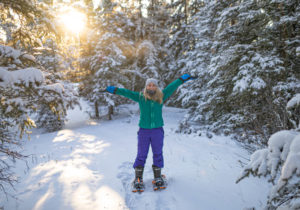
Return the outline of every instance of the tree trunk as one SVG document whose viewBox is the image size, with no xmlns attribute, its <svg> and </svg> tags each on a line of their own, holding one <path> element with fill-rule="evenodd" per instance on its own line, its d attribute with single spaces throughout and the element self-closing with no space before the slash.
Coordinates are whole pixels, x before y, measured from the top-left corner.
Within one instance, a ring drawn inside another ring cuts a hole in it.
<svg viewBox="0 0 300 210">
<path fill-rule="evenodd" d="M 112 120 L 112 116 L 114 112 L 114 108 L 113 110 L 114 107 L 111 105 L 109 105 L 108 116 L 109 120 Z"/>
<path fill-rule="evenodd" d="M 188 24 L 188 4 L 189 4 L 188 0 L 185 0 L 184 2 L 185 6 L 184 7 L 185 19 L 185 23 Z"/>
<path fill-rule="evenodd" d="M 98 103 L 99 102 L 95 101 L 95 118 L 98 119 L 100 118 L 99 114 Z"/>
<path fill-rule="evenodd" d="M 143 29 L 142 31 L 143 27 L 143 21 L 142 8 L 143 4 L 142 6 L 142 0 L 139 0 L 139 11 L 140 25 L 140 31 L 139 36 L 141 37 L 139 37 L 142 41 L 143 39 L 143 35 L 144 37 L 143 33 Z"/>
</svg>

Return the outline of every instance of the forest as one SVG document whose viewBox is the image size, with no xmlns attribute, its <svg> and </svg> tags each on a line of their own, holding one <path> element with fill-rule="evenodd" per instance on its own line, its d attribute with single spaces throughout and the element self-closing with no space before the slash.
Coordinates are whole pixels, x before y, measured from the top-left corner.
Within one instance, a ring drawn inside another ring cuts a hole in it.
<svg viewBox="0 0 300 210">
<path fill-rule="evenodd" d="M 0 0 L 0 173 L 0 193 L 6 194 L 7 189 L 18 180 L 11 168 L 17 159 L 26 159 L 28 155 L 21 152 L 22 138 L 30 139 L 32 129 L 37 128 L 47 132 L 58 131 L 64 127 L 67 117 L 67 110 L 80 106 L 79 100 L 85 100 L 92 108 L 89 113 L 90 118 L 95 120 L 106 119 L 112 120 L 120 105 L 131 103 L 128 99 L 102 92 L 110 85 L 141 92 L 146 79 L 152 77 L 157 79 L 162 88 L 185 73 L 199 77 L 193 83 L 185 84 L 168 100 L 166 105 L 186 109 L 188 113 L 181 120 L 176 132 L 201 136 L 226 135 L 238 142 L 251 153 L 255 152 L 239 180 L 251 174 L 255 176 L 269 176 L 274 188 L 266 205 L 271 209 L 287 203 L 294 207 L 300 204 L 300 162 L 300 4 L 299 0 L 169 0 L 68 0 Z"/>
</svg>

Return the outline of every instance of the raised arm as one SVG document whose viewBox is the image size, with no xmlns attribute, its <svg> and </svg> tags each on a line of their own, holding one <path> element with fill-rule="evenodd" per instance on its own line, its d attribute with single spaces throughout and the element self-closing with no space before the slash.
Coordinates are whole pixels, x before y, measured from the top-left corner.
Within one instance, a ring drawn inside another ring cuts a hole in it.
<svg viewBox="0 0 300 210">
<path fill-rule="evenodd" d="M 163 91 L 164 96 L 163 98 L 163 102 L 167 100 L 176 90 L 180 85 L 187 81 L 191 79 L 195 79 L 197 77 L 192 77 L 188 74 L 185 74 L 183 75 L 178 79 L 169 84 Z"/>
<path fill-rule="evenodd" d="M 176 80 L 171 83 L 162 91 L 164 96 L 163 97 L 163 102 L 167 100 L 176 90 L 182 83 L 183 85 L 183 81 L 182 81 L 179 79 Z"/>
<path fill-rule="evenodd" d="M 112 86 L 108 86 L 106 89 L 106 91 L 111 92 L 109 93 L 120 95 L 130 99 L 134 101 L 139 102 L 140 94 L 139 92 L 135 92 L 124 88 L 119 88 Z"/>
</svg>

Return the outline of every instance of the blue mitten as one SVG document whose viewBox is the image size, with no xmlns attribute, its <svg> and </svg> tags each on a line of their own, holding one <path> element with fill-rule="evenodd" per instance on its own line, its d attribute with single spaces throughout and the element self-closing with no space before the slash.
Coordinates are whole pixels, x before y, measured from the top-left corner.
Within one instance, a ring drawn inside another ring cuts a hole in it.
<svg viewBox="0 0 300 210">
<path fill-rule="evenodd" d="M 106 88 L 106 92 L 107 91 L 110 93 L 115 94 L 115 93 L 117 89 L 115 86 L 109 86 Z"/>
<path fill-rule="evenodd" d="M 191 76 L 189 74 L 185 74 L 183 75 L 179 78 L 179 79 L 183 81 L 184 82 L 185 82 L 191 79 Z"/>
</svg>

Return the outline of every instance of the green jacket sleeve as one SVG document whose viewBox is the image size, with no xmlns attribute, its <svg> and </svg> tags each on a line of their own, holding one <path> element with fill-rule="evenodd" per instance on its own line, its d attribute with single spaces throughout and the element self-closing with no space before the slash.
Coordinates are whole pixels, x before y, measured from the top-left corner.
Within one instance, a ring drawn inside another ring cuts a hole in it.
<svg viewBox="0 0 300 210">
<path fill-rule="evenodd" d="M 134 101 L 139 102 L 140 94 L 139 92 L 135 92 L 124 88 L 117 88 L 116 93 L 117 95 L 121 95 Z"/>
<path fill-rule="evenodd" d="M 167 100 L 175 91 L 182 83 L 183 85 L 183 81 L 179 79 L 178 79 L 174 81 L 167 86 L 163 91 L 164 96 L 163 98 L 163 102 Z"/>
</svg>

